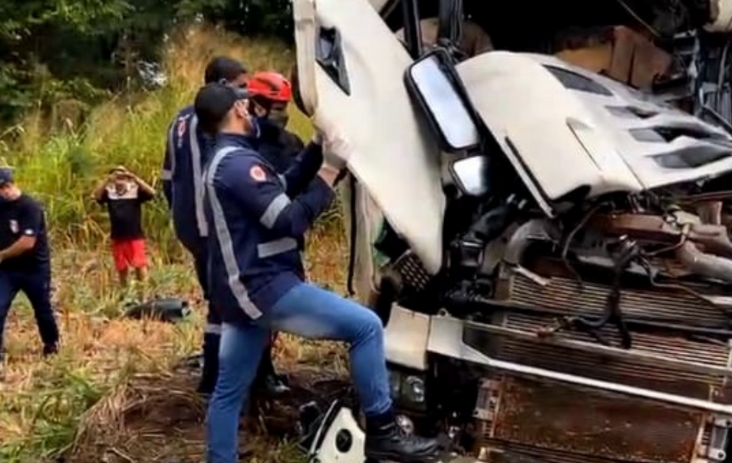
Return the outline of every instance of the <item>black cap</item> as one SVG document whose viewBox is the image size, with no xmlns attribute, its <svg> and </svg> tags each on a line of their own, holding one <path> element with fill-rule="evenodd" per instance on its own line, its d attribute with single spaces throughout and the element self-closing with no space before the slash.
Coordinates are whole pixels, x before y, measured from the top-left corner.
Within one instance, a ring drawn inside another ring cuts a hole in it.
<svg viewBox="0 0 732 463">
<path fill-rule="evenodd" d="M 214 57 L 207 65 L 205 71 L 205 83 L 207 84 L 224 80 L 230 82 L 235 80 L 241 75 L 246 73 L 247 71 L 246 67 L 239 61 L 226 57 Z"/>
<path fill-rule="evenodd" d="M 13 181 L 13 171 L 11 167 L 0 167 L 0 186 L 2 186 L 8 183 L 12 183 Z"/>
<path fill-rule="evenodd" d="M 214 82 L 206 85 L 197 92 L 194 103 L 195 113 L 201 127 L 206 133 L 215 133 L 236 101 L 248 98 L 248 92 L 244 89 L 231 87 L 221 82 Z"/>
</svg>

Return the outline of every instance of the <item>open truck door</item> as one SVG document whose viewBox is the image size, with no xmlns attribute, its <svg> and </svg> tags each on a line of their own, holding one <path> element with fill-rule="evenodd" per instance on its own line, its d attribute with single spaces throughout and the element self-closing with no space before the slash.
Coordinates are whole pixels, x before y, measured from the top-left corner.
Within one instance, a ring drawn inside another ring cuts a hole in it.
<svg viewBox="0 0 732 463">
<path fill-rule="evenodd" d="M 405 70 L 413 61 L 403 46 L 377 13 L 384 1 L 374 0 L 294 0 L 293 7 L 295 22 L 299 86 L 302 105 L 310 115 L 318 112 L 330 120 L 337 121 L 352 150 L 347 166 L 355 182 L 344 181 L 344 198 L 347 226 L 355 224 L 355 234 L 351 233 L 351 248 L 355 258 L 354 281 L 359 298 L 365 302 L 378 290 L 376 256 L 373 245 L 385 218 L 400 238 L 404 239 L 429 273 L 435 274 L 442 265 L 442 225 L 445 203 L 440 174 L 439 149 L 409 97 L 403 81 Z"/>
</svg>

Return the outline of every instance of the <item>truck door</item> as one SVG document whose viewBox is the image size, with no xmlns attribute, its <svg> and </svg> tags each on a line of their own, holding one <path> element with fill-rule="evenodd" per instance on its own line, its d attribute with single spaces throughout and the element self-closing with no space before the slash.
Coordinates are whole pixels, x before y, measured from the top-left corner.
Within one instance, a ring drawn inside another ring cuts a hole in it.
<svg viewBox="0 0 732 463">
<path fill-rule="evenodd" d="M 366 252 L 370 254 L 357 256 L 362 276 L 365 268 L 374 265 L 372 242 L 382 216 L 419 257 L 428 272 L 436 273 L 442 264 L 442 224 L 445 199 L 442 191 L 438 146 L 410 100 L 403 82 L 405 70 L 412 60 L 403 46 L 392 33 L 368 0 L 294 0 L 294 7 L 299 83 L 303 104 L 310 113 L 321 112 L 329 119 L 338 122 L 352 149 L 348 166 L 358 186 L 347 193 L 356 195 L 355 209 L 346 211 L 357 216 L 357 242 L 350 244 L 360 253 Z M 357 243 L 362 239 L 371 240 L 366 247 Z M 375 270 L 371 268 L 368 275 L 373 280 Z"/>
</svg>

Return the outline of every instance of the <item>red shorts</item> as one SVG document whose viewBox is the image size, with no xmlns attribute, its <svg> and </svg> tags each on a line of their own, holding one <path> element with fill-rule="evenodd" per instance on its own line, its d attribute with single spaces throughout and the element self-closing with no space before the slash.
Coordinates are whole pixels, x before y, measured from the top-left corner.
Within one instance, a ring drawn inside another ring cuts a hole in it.
<svg viewBox="0 0 732 463">
<path fill-rule="evenodd" d="M 146 246 L 144 239 L 133 239 L 129 240 L 112 240 L 112 248 L 115 265 L 117 271 L 126 271 L 129 267 L 138 268 L 143 268 L 147 266 Z"/>
</svg>

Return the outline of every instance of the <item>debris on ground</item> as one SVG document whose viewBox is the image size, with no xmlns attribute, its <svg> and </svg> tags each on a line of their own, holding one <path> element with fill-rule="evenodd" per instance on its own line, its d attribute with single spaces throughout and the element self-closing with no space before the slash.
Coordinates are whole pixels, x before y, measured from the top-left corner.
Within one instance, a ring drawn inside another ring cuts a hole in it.
<svg viewBox="0 0 732 463">
<path fill-rule="evenodd" d="M 204 460 L 204 439 L 205 399 L 194 392 L 199 378 L 182 369 L 163 377 L 159 375 L 137 375 L 125 384 L 121 384 L 91 408 L 82 418 L 76 440 L 65 461 L 67 463 L 141 463 L 154 462 L 197 463 Z M 241 425 L 242 441 L 248 444 L 245 450 L 254 451 L 259 447 L 296 438 L 299 409 L 302 404 L 312 401 L 323 404 L 350 392 L 348 379 L 335 374 L 324 376 L 322 370 L 308 366 L 298 366 L 287 372 L 293 392 L 274 403 L 264 400 L 255 400 L 250 414 Z M 278 454 L 264 451 L 258 455 L 272 455 L 263 461 L 296 461 L 295 447 Z M 292 457 L 284 457 L 291 452 Z"/>
<path fill-rule="evenodd" d="M 191 311 L 188 301 L 177 298 L 157 298 L 138 304 L 131 304 L 125 313 L 125 317 L 135 319 L 141 319 L 145 318 L 153 320 L 171 323 L 176 323 L 184 320 L 189 316 Z"/>
</svg>

